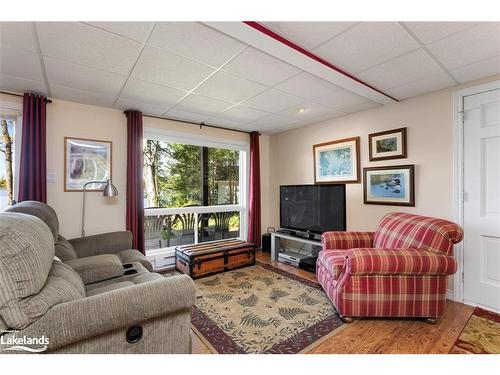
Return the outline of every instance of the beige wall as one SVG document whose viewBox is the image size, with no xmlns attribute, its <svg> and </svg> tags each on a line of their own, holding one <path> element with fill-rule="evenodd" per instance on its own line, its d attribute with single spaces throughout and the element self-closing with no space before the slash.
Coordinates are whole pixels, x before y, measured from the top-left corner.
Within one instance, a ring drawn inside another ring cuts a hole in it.
<svg viewBox="0 0 500 375">
<path fill-rule="evenodd" d="M 347 227 L 351 230 L 373 230 L 381 217 L 386 213 L 397 210 L 451 219 L 453 215 L 452 199 L 453 177 L 453 91 L 464 87 L 478 84 L 500 78 L 496 76 L 483 80 L 402 101 L 328 121 L 270 136 L 270 210 L 266 225 L 278 226 L 279 222 L 279 184 L 308 184 L 314 182 L 313 169 L 313 144 L 355 136 L 361 136 L 361 168 L 371 166 L 387 166 L 401 164 L 416 164 L 415 180 L 416 204 L 415 208 L 377 205 L 364 205 L 363 200 L 363 184 L 347 184 Z M 369 162 L 368 149 L 368 134 L 401 127 L 408 127 L 408 158 L 377 162 Z"/>
</svg>

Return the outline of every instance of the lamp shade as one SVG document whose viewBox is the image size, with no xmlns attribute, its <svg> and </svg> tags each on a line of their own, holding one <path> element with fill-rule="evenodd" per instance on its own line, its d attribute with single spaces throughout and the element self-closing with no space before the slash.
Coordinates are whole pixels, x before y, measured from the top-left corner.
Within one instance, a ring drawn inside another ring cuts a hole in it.
<svg viewBox="0 0 500 375">
<path fill-rule="evenodd" d="M 103 196 L 106 197 L 111 197 L 116 196 L 118 195 L 118 191 L 116 187 L 112 184 L 111 179 L 108 179 L 105 186 L 104 187 L 103 192 Z"/>
</svg>

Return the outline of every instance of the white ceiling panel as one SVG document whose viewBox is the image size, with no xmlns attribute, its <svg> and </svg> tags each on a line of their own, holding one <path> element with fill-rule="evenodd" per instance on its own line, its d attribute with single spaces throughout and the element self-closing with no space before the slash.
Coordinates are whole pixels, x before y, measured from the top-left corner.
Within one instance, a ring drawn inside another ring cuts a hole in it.
<svg viewBox="0 0 500 375">
<path fill-rule="evenodd" d="M 0 44 L 12 47 L 17 49 L 21 49 L 26 51 L 37 52 L 37 47 L 34 36 L 33 23 L 31 22 L 0 22 Z"/>
<path fill-rule="evenodd" d="M 303 99 L 286 93 L 275 89 L 270 89 L 242 103 L 245 106 L 269 112 L 278 112 L 301 103 Z"/>
<path fill-rule="evenodd" d="M 477 22 L 403 22 L 415 35 L 422 43 L 427 44 L 431 43 L 458 32 L 474 26 Z"/>
<path fill-rule="evenodd" d="M 21 78 L 39 81 L 44 81 L 39 55 L 35 53 L 13 49 L 5 46 L 0 46 L 0 74 L 14 76 Z"/>
<path fill-rule="evenodd" d="M 330 93 L 339 89 L 339 87 L 333 84 L 311 74 L 304 72 L 283 82 L 276 86 L 279 90 L 304 98 L 311 100 L 314 98 L 329 94 Z"/>
<path fill-rule="evenodd" d="M 339 88 L 335 91 L 328 94 L 324 95 L 314 98 L 314 102 L 328 106 L 335 109 L 341 110 L 346 107 L 351 107 L 363 103 L 368 100 L 347 90 Z"/>
<path fill-rule="evenodd" d="M 36 22 L 42 54 L 48 56 L 121 74 L 129 74 L 141 50 L 141 45 L 129 39 L 94 28 L 80 23 L 72 22 Z"/>
<path fill-rule="evenodd" d="M 176 109 L 177 109 L 189 112 L 196 112 L 205 115 L 209 115 L 213 116 L 222 112 L 232 106 L 233 104 L 216 99 L 200 95 L 195 94 L 191 94 L 177 104 Z"/>
<path fill-rule="evenodd" d="M 419 47 L 419 45 L 397 22 L 363 22 L 348 30 L 344 33 L 328 42 L 313 50 L 318 54 L 329 62 L 345 70 L 350 73 L 357 73 Z"/>
<path fill-rule="evenodd" d="M 430 51 L 446 68 L 450 70 L 492 57 L 500 55 L 500 22 L 489 22 L 483 23 L 426 46 Z"/>
<path fill-rule="evenodd" d="M 367 101 L 367 102 L 350 107 L 342 108 L 342 112 L 349 113 L 353 113 L 362 111 L 382 106 L 380 104 L 372 101 Z"/>
<path fill-rule="evenodd" d="M 0 75 L 0 90 L 21 93 L 28 92 L 32 92 L 40 94 L 47 95 L 47 90 L 46 86 L 44 82 L 26 79 L 5 75 Z"/>
<path fill-rule="evenodd" d="M 419 49 L 369 69 L 359 74 L 357 77 L 378 88 L 385 90 L 422 78 L 434 75 L 443 71 L 436 61 L 429 56 L 423 49 Z"/>
<path fill-rule="evenodd" d="M 448 74 L 442 73 L 435 76 L 425 78 L 397 87 L 388 90 L 389 94 L 399 99 L 404 99 L 415 96 L 431 92 L 450 87 L 456 85 L 455 81 L 450 78 Z"/>
<path fill-rule="evenodd" d="M 322 116 L 330 115 L 335 116 L 339 111 L 316 103 L 310 102 L 304 102 L 299 105 L 286 110 L 279 113 L 279 115 L 289 117 L 294 119 L 298 121 L 308 121 L 315 118 Z M 304 109 L 303 113 L 298 111 Z"/>
<path fill-rule="evenodd" d="M 125 83 L 127 76 L 117 74 L 83 66 L 47 57 L 43 57 L 48 81 L 50 85 L 54 84 L 60 86 L 69 87 L 81 90 L 112 95 L 116 97 Z"/>
<path fill-rule="evenodd" d="M 263 22 L 264 25 L 293 42 L 307 49 L 312 49 L 327 40 L 337 35 L 356 24 L 356 22 Z"/>
<path fill-rule="evenodd" d="M 294 125 L 298 124 L 298 121 L 289 117 L 282 116 L 276 115 L 271 115 L 264 118 L 258 120 L 251 124 L 253 124 L 265 127 L 271 129 L 281 129 L 294 126 Z"/>
<path fill-rule="evenodd" d="M 450 73 L 461 83 L 470 81 L 498 74 L 500 74 L 500 55 L 492 58 L 488 59 L 452 70 Z"/>
<path fill-rule="evenodd" d="M 62 86 L 54 85 L 50 85 L 51 93 L 54 98 L 69 101 L 86 104 L 99 106 L 106 107 L 112 107 L 116 99 L 114 96 L 101 94 L 88 91 L 75 89 Z"/>
<path fill-rule="evenodd" d="M 191 90 L 197 85 L 214 72 L 213 68 L 151 47 L 146 47 L 136 65 L 132 73 L 132 77 L 153 83 L 165 85 L 186 90 Z"/>
<path fill-rule="evenodd" d="M 193 122 L 197 123 L 201 123 L 205 121 L 209 116 L 205 114 L 201 114 L 196 112 L 182 111 L 184 110 L 177 109 L 177 107 L 175 107 L 171 109 L 164 115 L 167 117 L 180 120 Z"/>
<path fill-rule="evenodd" d="M 213 66 L 218 67 L 244 48 L 244 44 L 230 37 L 197 22 L 161 22 L 157 23 L 149 40 L 148 44 L 165 50 L 181 56 L 200 61 Z"/>
<path fill-rule="evenodd" d="M 219 117 L 215 117 L 205 121 L 207 124 L 225 127 L 237 129 L 235 128 L 241 128 L 245 126 L 245 123 L 239 121 L 231 120 L 227 118 Z"/>
<path fill-rule="evenodd" d="M 162 106 L 166 108 L 173 106 L 183 97 L 188 93 L 185 91 L 172 88 L 134 79 L 130 79 L 126 84 L 120 97 L 145 103 L 149 103 Z"/>
<path fill-rule="evenodd" d="M 140 111 L 145 114 L 156 116 L 161 116 L 171 107 L 168 105 L 154 104 L 148 103 L 144 103 L 139 101 L 123 98 L 119 98 L 116 103 L 114 107 L 124 110 L 136 110 Z"/>
<path fill-rule="evenodd" d="M 298 74 L 300 70 L 289 64 L 283 62 L 269 55 L 259 51 L 254 48 L 249 47 L 226 65 L 222 68 L 226 71 L 257 82 L 266 85 L 274 85 L 294 75 Z"/>
<path fill-rule="evenodd" d="M 136 41 L 140 43 L 145 43 L 153 28 L 155 22 L 88 22 L 88 24 L 96 27 L 119 35 Z"/>
<path fill-rule="evenodd" d="M 224 118 L 230 120 L 237 121 L 245 123 L 254 121 L 269 115 L 269 113 L 262 111 L 242 106 L 235 106 L 217 117 Z"/>
<path fill-rule="evenodd" d="M 233 103 L 238 103 L 263 91 L 266 87 L 257 83 L 238 77 L 222 71 L 219 71 L 202 84 L 200 87 L 195 90 L 197 93 Z"/>
</svg>

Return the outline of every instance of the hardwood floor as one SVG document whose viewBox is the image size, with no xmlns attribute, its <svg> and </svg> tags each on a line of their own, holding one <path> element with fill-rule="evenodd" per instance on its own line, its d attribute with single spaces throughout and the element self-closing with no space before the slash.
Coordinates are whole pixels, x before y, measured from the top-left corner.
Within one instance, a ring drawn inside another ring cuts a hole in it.
<svg viewBox="0 0 500 375">
<path fill-rule="evenodd" d="M 405 319 L 359 319 L 341 328 L 337 334 L 318 345 L 310 352 L 316 354 L 337 354 L 400 353 L 448 353 L 464 327 L 472 313 L 474 308 L 467 305 L 448 300 L 444 315 L 435 326 L 419 320 Z M 273 265 L 290 273 L 312 280 L 316 279 L 314 274 L 270 259 L 270 254 L 257 252 L 256 259 Z M 210 353 L 209 348 L 192 332 L 193 348 L 193 354 L 205 354 Z"/>
</svg>

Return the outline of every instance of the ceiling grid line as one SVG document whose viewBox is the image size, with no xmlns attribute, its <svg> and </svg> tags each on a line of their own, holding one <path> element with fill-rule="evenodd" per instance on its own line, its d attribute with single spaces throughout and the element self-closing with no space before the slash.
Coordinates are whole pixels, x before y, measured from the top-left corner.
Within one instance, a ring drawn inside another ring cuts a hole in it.
<svg viewBox="0 0 500 375">
<path fill-rule="evenodd" d="M 52 96 L 51 94 L 51 90 L 49 81 L 48 81 L 46 69 L 42 54 L 41 47 L 35 22 L 32 22 L 31 24 L 33 35 L 33 37 L 35 41 L 37 52 L 40 63 L 42 74 L 47 91 L 48 96 Z"/>
</svg>

